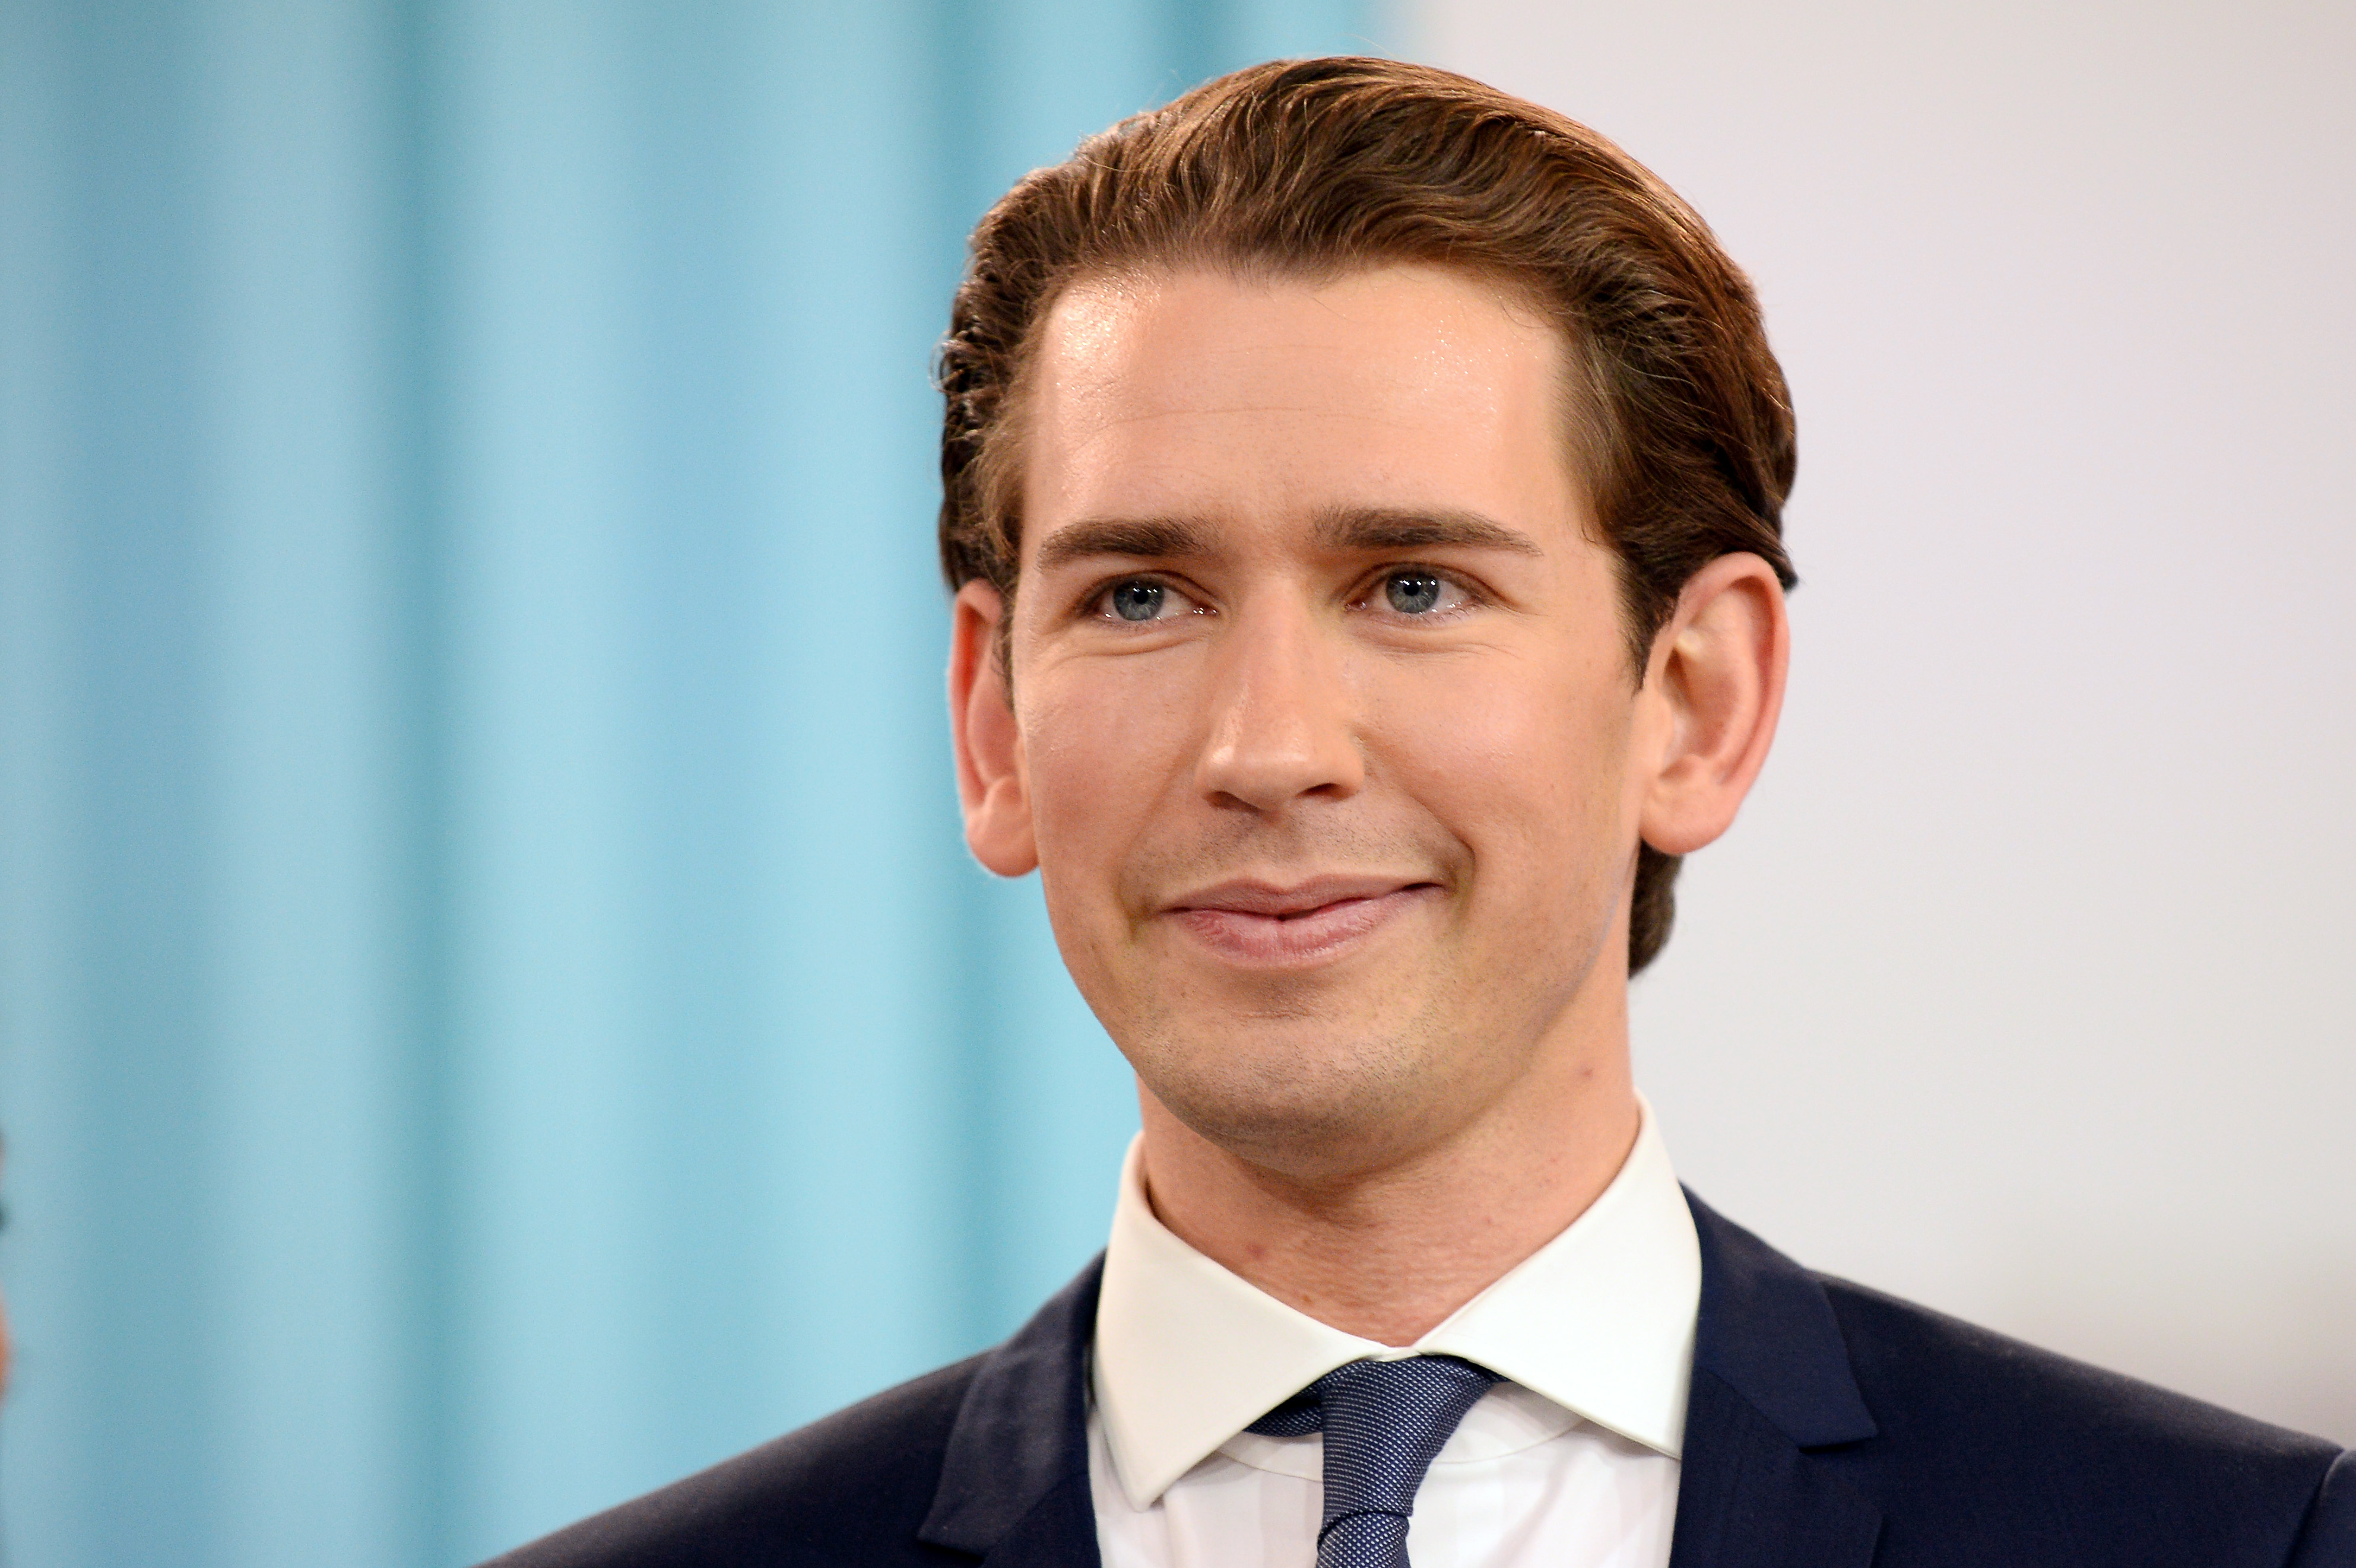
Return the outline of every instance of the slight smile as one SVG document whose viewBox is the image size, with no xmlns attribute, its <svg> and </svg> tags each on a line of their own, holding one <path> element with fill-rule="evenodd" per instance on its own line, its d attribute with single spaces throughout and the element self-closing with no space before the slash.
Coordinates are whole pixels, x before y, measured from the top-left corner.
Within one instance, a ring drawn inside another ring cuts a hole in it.
<svg viewBox="0 0 2356 1568">
<path fill-rule="evenodd" d="M 1171 902 L 1163 911 L 1182 927 L 1229 963 L 1253 966 L 1300 967 L 1334 959 L 1400 914 L 1441 892 L 1437 882 L 1356 877 L 1323 877 L 1287 886 L 1254 880 L 1234 880 L 1191 892 Z"/>
</svg>

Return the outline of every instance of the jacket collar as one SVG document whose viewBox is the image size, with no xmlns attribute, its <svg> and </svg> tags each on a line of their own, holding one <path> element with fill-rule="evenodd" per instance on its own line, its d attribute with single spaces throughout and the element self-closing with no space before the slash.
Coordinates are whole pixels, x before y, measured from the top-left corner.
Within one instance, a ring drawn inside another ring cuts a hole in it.
<svg viewBox="0 0 2356 1568">
<path fill-rule="evenodd" d="M 1702 1255 L 1702 1286 L 1671 1568 L 1745 1568 L 1788 1561 L 1822 1568 L 1851 1568 L 1869 1561 L 1880 1514 L 1867 1499 L 1808 1462 L 1809 1451 L 1861 1441 L 1877 1435 L 1825 1291 L 1815 1277 L 1687 1192 Z M 983 1359 L 951 1431 L 934 1501 L 918 1539 L 987 1558 L 997 1568 L 1025 1563 L 1097 1568 L 1098 1555 L 1087 1473 L 1086 1379 L 1103 1266 L 1100 1255 L 1016 1334 Z"/>
<path fill-rule="evenodd" d="M 1846 1346 L 1825 1291 L 1815 1277 L 1747 1231 L 1717 1214 L 1688 1189 L 1686 1195 L 1703 1254 L 1703 1282 L 1695 1351 L 1695 1367 L 1713 1372 L 1797 1446 L 1810 1449 L 1876 1436 L 1877 1427 L 1855 1381 Z"/>
<path fill-rule="evenodd" d="M 1838 1325 L 1823 1287 L 1815 1277 L 1687 1192 L 1703 1258 L 1703 1283 L 1670 1568 L 1764 1568 L 1786 1563 L 1817 1568 L 1861 1568 L 1870 1561 L 1882 1521 L 1877 1507 L 1809 1456 L 1811 1452 L 1870 1439 L 1879 1429 L 1858 1390 Z"/>
<path fill-rule="evenodd" d="M 1015 1334 L 983 1358 L 950 1433 L 932 1507 L 917 1535 L 921 1541 L 983 1556 L 993 1564 L 1054 1564 L 1060 1568 L 1096 1568 L 1099 1562 L 1088 1477 L 1085 1387 L 1103 1266 L 1101 1253 Z"/>
</svg>

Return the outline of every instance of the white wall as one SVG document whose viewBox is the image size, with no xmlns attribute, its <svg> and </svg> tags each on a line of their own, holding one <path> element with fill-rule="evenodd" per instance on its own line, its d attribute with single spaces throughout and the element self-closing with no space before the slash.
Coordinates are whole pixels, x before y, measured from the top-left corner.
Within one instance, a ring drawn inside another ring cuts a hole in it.
<svg viewBox="0 0 2356 1568">
<path fill-rule="evenodd" d="M 1800 412 L 1802 466 L 1787 527 L 1801 573 L 1794 685 L 1776 757 L 1735 833 L 1688 864 L 1679 933 L 1637 999 L 1638 1068 L 1690 1183 L 1800 1258 L 2015 1333 L 2291 1424 L 2356 1442 L 2356 8 L 2316 3 L 1921 6 L 1423 0 L 1408 51 L 1557 106 L 1614 137 L 1691 198 L 1758 281 Z"/>
</svg>

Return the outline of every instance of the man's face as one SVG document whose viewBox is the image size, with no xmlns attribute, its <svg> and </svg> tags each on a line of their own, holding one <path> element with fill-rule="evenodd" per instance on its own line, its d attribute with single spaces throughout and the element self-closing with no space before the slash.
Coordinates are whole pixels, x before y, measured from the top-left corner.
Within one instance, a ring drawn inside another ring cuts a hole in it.
<svg viewBox="0 0 2356 1568">
<path fill-rule="evenodd" d="M 1085 283 L 1061 297 L 1044 325 L 1024 410 L 1023 557 L 1008 649 L 1021 812 L 1066 963 L 1151 1093 L 1195 1131 L 1238 1153 L 1305 1174 L 1406 1156 L 1498 1111 L 1532 1075 L 1587 1072 L 1580 1053 L 1620 1026 L 1623 908 L 1642 812 L 1642 767 L 1631 766 L 1637 710 L 1610 552 L 1598 543 L 1566 438 L 1565 347 L 1555 326 L 1487 282 L 1433 267 L 1390 266 L 1316 283 L 1193 271 Z"/>
</svg>

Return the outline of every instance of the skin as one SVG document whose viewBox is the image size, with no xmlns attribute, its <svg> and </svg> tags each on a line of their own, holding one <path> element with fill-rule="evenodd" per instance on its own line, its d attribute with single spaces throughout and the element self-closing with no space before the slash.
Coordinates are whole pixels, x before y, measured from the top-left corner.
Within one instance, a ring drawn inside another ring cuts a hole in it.
<svg viewBox="0 0 2356 1568">
<path fill-rule="evenodd" d="M 1082 992 L 1138 1073 L 1150 1200 L 1176 1234 L 1268 1293 L 1341 1329 L 1408 1345 L 1572 1221 L 1617 1174 L 1640 1125 L 1627 1052 L 1626 922 L 1638 840 L 1686 854 L 1725 830 L 1766 755 L 1782 695 L 1789 631 L 1773 571 L 1753 555 L 1721 557 L 1689 582 L 1641 673 L 1629 667 L 1614 576 L 1566 434 L 1567 347 L 1546 319 L 1484 279 L 1430 266 L 1387 266 L 1320 281 L 1186 270 L 1082 281 L 1053 305 L 1022 390 L 1023 539 L 1012 614 L 994 589 L 969 583 L 955 603 L 949 693 L 969 846 L 988 869 L 1011 877 L 1038 869 L 1060 950 Z"/>
</svg>

